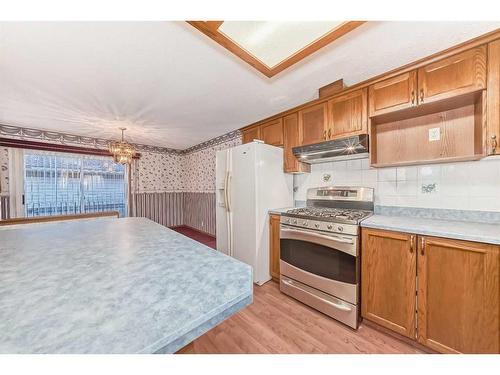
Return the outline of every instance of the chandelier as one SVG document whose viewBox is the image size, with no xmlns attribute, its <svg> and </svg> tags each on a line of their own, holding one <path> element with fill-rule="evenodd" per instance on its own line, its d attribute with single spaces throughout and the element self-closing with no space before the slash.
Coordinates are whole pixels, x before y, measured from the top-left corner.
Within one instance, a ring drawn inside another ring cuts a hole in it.
<svg viewBox="0 0 500 375">
<path fill-rule="evenodd" d="M 115 163 L 126 164 L 130 164 L 134 155 L 135 155 L 135 150 L 133 146 L 129 143 L 124 140 L 124 132 L 127 128 L 119 128 L 122 133 L 121 137 L 121 141 L 115 142 L 111 142 L 109 145 L 109 152 L 113 155 L 113 159 Z"/>
</svg>

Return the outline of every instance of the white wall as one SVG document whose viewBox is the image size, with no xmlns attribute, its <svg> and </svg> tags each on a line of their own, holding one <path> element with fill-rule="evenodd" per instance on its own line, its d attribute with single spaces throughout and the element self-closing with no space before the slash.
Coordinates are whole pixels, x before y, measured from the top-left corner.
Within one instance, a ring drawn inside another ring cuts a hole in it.
<svg viewBox="0 0 500 375">
<path fill-rule="evenodd" d="M 370 168 L 367 159 L 334 162 L 312 165 L 311 174 L 294 175 L 295 200 L 306 201 L 306 190 L 311 187 L 338 185 L 359 186 L 366 186 L 375 188 L 376 205 L 410 207 L 457 209 L 466 210 L 495 211 L 500 212 L 500 156 L 495 156 L 478 161 L 414 166 L 394 168 Z M 422 186 L 436 184 L 434 191 L 427 193 L 422 191 Z M 323 179 L 329 175 L 332 177 L 326 183 Z"/>
</svg>

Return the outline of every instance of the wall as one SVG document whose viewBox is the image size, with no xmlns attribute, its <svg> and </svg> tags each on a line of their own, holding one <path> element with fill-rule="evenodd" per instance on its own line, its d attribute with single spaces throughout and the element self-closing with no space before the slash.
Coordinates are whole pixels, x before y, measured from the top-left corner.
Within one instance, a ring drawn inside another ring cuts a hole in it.
<svg viewBox="0 0 500 375">
<path fill-rule="evenodd" d="M 500 212 L 500 156 L 486 158 L 479 161 L 414 166 L 395 168 L 370 168 L 367 159 L 333 162 L 313 165 L 310 174 L 298 175 L 294 176 L 295 200 L 306 201 L 306 190 L 311 187 L 334 185 L 366 186 L 375 188 L 376 205 L 387 206 L 435 208 Z M 323 180 L 330 175 L 330 181 Z"/>
<path fill-rule="evenodd" d="M 210 141 L 203 147 L 197 148 L 183 155 L 183 158 L 181 163 L 182 167 L 184 199 L 184 224 L 199 230 L 215 235 L 216 220 L 215 215 L 215 188 L 216 154 L 217 151 L 241 144 L 241 136 L 239 132 L 234 132 L 221 138 Z"/>
</svg>

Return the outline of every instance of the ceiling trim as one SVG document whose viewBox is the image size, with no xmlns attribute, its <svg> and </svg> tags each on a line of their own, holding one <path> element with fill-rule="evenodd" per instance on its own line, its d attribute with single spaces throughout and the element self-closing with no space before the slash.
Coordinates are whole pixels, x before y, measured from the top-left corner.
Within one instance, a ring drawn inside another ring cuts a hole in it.
<svg viewBox="0 0 500 375">
<path fill-rule="evenodd" d="M 266 76 L 270 78 L 307 57 L 346 34 L 365 23 L 367 21 L 348 21 L 344 22 L 337 27 L 290 56 L 273 67 L 269 67 L 263 63 L 227 36 L 218 30 L 223 21 L 185 21 L 195 28 L 256 69 Z"/>
<path fill-rule="evenodd" d="M 0 124 L 0 135 L 2 135 L 16 139 L 34 139 L 49 142 L 55 142 L 59 144 L 66 145 L 71 144 L 88 146 L 97 149 L 107 149 L 109 144 L 112 140 L 82 136 L 65 133 L 27 128 L 13 126 Z M 131 143 L 136 150 L 144 152 L 162 153 L 171 154 L 181 154 L 182 151 L 174 149 L 162 147 Z"/>
<path fill-rule="evenodd" d="M 109 144 L 112 140 L 82 136 L 59 132 L 19 127 L 8 125 L 0 124 L 0 135 L 19 140 L 33 139 L 45 142 L 52 142 L 70 147 L 69 145 L 81 145 L 91 147 L 97 150 L 107 150 Z M 136 150 L 143 152 L 183 155 L 193 153 L 208 148 L 216 146 L 223 143 L 231 141 L 242 136 L 240 130 L 235 130 L 182 150 L 141 144 L 131 143 Z M 7 146 L 5 143 L 0 146 Z"/>
</svg>

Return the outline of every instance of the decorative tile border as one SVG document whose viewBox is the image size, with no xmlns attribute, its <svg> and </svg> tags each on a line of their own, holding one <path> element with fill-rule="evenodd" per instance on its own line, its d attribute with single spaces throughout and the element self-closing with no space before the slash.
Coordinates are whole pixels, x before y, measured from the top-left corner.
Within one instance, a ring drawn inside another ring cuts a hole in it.
<svg viewBox="0 0 500 375">
<path fill-rule="evenodd" d="M 90 146 L 96 148 L 107 148 L 109 144 L 112 140 L 74 135 L 70 134 L 43 130 L 18 127 L 0 124 L 0 135 L 4 135 L 12 137 L 34 139 L 52 142 L 57 142 L 63 144 L 70 144 Z M 146 145 L 133 143 L 133 145 L 138 151 L 147 152 L 171 154 L 181 154 L 180 150 L 155 146 Z"/>
<path fill-rule="evenodd" d="M 56 142 L 64 144 L 70 144 L 90 146 L 96 148 L 107 148 L 109 144 L 112 140 L 97 138 L 80 136 L 66 133 L 26 128 L 0 124 L 0 135 L 4 135 L 12 137 L 26 138 L 52 142 Z M 202 150 L 241 137 L 241 133 L 238 129 L 183 150 L 133 143 L 132 144 L 138 151 L 155 153 L 170 154 L 187 154 Z"/>
<path fill-rule="evenodd" d="M 181 151 L 182 154 L 187 154 L 202 150 L 211 147 L 227 142 L 231 141 L 242 136 L 241 130 L 236 130 L 225 134 L 209 140 L 196 145 Z"/>
</svg>

